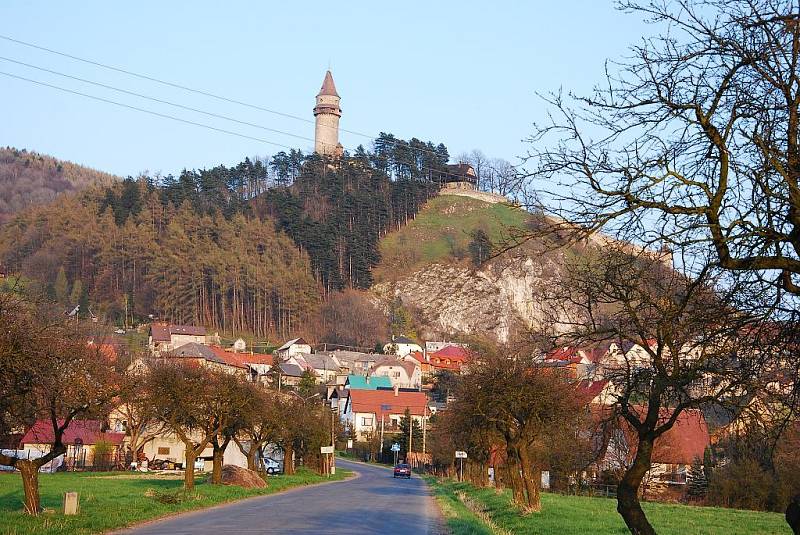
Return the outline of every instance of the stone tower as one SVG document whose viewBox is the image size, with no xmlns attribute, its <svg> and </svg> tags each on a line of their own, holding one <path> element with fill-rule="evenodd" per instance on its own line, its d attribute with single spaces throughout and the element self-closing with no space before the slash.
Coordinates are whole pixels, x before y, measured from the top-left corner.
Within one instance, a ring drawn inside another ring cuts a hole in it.
<svg viewBox="0 0 800 535">
<path fill-rule="evenodd" d="M 335 87 L 331 72 L 327 71 L 320 91 L 316 97 L 316 105 L 313 110 L 316 121 L 315 126 L 315 152 L 321 155 L 337 157 L 343 153 L 343 147 L 338 141 L 338 134 L 339 120 L 341 116 L 340 99 Z"/>
</svg>

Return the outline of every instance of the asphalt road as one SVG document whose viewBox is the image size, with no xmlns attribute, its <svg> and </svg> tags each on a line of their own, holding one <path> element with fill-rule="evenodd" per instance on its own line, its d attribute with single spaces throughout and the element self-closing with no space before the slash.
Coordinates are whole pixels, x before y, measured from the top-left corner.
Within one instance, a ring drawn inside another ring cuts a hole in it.
<svg viewBox="0 0 800 535">
<path fill-rule="evenodd" d="M 189 535 L 231 533 L 254 534 L 378 534 L 387 535 L 426 534 L 435 535 L 439 533 L 440 521 L 437 507 L 424 481 L 416 476 L 409 480 L 393 478 L 390 470 L 337 459 L 337 467 L 344 467 L 357 473 L 358 477 L 346 481 L 300 488 L 274 495 L 255 498 L 147 523 L 138 527 L 118 532 L 127 535 Z"/>
</svg>

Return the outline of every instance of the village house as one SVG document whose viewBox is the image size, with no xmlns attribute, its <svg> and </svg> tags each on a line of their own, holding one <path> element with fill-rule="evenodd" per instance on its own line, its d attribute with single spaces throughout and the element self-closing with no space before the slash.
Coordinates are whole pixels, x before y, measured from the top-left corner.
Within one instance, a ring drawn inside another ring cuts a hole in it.
<svg viewBox="0 0 800 535">
<path fill-rule="evenodd" d="M 682 495 L 686 487 L 688 470 L 695 459 L 703 460 L 706 449 L 711 443 L 708 427 L 702 411 L 698 409 L 686 409 L 679 415 L 673 427 L 655 441 L 652 456 L 652 465 L 645 479 L 645 491 L 651 495 L 676 497 Z M 597 428 L 596 433 L 605 433 L 608 439 L 597 442 L 603 446 L 599 460 L 594 466 L 593 477 L 605 470 L 622 470 L 631 463 L 636 452 L 636 433 L 625 420 L 612 421 L 610 428 L 602 430 L 602 426 Z M 598 419 L 609 413 L 607 408 L 592 406 L 593 418 Z M 661 419 L 666 420 L 670 413 L 670 409 L 661 409 Z"/>
<path fill-rule="evenodd" d="M 422 427 L 424 419 L 428 419 L 427 398 L 423 392 L 403 392 L 396 388 L 392 390 L 373 390 L 351 389 L 342 414 L 342 420 L 349 423 L 357 440 L 364 440 L 369 433 L 381 432 L 388 433 L 397 432 L 405 411 L 409 410 L 412 420 L 418 422 Z"/>
<path fill-rule="evenodd" d="M 413 352 L 424 352 L 421 346 L 409 338 L 404 336 L 393 336 L 392 341 L 384 345 L 383 349 L 384 353 L 396 355 L 402 357 L 408 355 Z"/>
<path fill-rule="evenodd" d="M 180 346 L 190 343 L 196 343 L 205 345 L 207 342 L 207 336 L 205 327 L 200 326 L 180 325 L 176 325 L 165 323 L 153 323 L 150 327 L 148 346 L 152 354 L 157 355 L 162 352 L 169 352 Z"/>
<path fill-rule="evenodd" d="M 432 371 L 445 370 L 456 372 L 460 372 L 467 362 L 469 355 L 469 351 L 462 346 L 452 345 L 448 345 L 426 356 Z"/>
<path fill-rule="evenodd" d="M 336 350 L 327 353 L 336 359 L 340 366 L 341 373 L 346 374 L 368 375 L 376 363 L 385 356 L 371 353 L 365 353 L 352 351 Z"/>
<path fill-rule="evenodd" d="M 311 345 L 306 342 L 303 338 L 296 338 L 286 342 L 274 351 L 274 355 L 280 358 L 285 359 L 300 354 L 311 354 L 312 350 Z"/>
<path fill-rule="evenodd" d="M 320 353 L 315 354 L 305 353 L 298 353 L 288 359 L 289 363 L 296 364 L 305 370 L 312 372 L 317 378 L 318 383 L 326 384 L 335 383 L 336 378 L 340 373 L 340 364 L 336 358 L 328 354 Z"/>
<path fill-rule="evenodd" d="M 114 467 L 120 461 L 121 447 L 125 437 L 125 433 L 103 431 L 103 423 L 98 420 L 73 420 L 65 430 L 62 439 L 67 451 L 59 465 L 63 463 L 67 469 L 80 469 L 92 467 L 97 464 L 107 469 Z M 50 446 L 54 438 L 53 427 L 50 421 L 40 420 L 27 430 L 20 442 L 20 449 L 26 452 L 30 452 L 32 456 L 40 456 L 50 451 Z M 101 457 L 95 455 L 95 447 L 102 442 L 107 449 Z M 62 419 L 58 424 L 63 425 Z"/>
<path fill-rule="evenodd" d="M 414 362 L 407 360 L 402 360 L 391 357 L 387 357 L 378 361 L 372 371 L 372 376 L 380 376 L 389 377 L 393 387 L 409 389 L 418 389 L 421 385 L 421 375 L 420 366 Z"/>
</svg>

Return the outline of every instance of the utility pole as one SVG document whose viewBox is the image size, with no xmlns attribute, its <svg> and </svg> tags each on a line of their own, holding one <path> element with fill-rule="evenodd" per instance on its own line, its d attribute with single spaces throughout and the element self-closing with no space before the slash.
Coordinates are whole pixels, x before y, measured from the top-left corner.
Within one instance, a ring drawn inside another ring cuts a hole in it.
<svg viewBox="0 0 800 535">
<path fill-rule="evenodd" d="M 382 411 L 381 415 L 381 419 L 380 440 L 380 445 L 379 454 L 380 458 L 379 462 L 382 462 L 382 457 L 384 438 L 384 414 Z"/>
<path fill-rule="evenodd" d="M 406 461 L 408 462 L 409 460 L 410 454 L 412 450 L 412 442 L 413 420 L 413 416 L 409 410 L 409 422 L 408 420 L 409 428 L 409 439 L 408 446 L 407 457 Z"/>
<path fill-rule="evenodd" d="M 426 423 L 427 403 L 426 405 L 423 412 L 422 429 L 422 452 L 424 456 L 426 452 Z"/>
<path fill-rule="evenodd" d="M 334 412 L 335 412 L 333 407 L 331 407 L 331 445 L 334 449 L 334 453 L 331 454 L 330 461 L 330 474 L 335 475 L 335 427 Z"/>
</svg>

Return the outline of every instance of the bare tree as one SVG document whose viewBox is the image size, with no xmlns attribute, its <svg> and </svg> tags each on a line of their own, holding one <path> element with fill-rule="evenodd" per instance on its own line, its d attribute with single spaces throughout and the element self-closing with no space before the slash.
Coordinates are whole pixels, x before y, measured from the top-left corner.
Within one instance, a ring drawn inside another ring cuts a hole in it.
<svg viewBox="0 0 800 535">
<path fill-rule="evenodd" d="M 252 383 L 245 381 L 239 376 L 221 371 L 213 372 L 210 402 L 210 414 L 215 432 L 211 436 L 210 441 L 213 453 L 213 464 L 211 480 L 211 484 L 221 484 L 224 453 L 230 443 L 247 425 L 248 418 L 252 416 L 254 403 L 256 399 L 258 386 Z"/>
<path fill-rule="evenodd" d="M 581 401 L 575 394 L 575 386 L 567 375 L 560 370 L 543 366 L 536 356 L 535 348 L 526 345 L 517 349 L 484 347 L 476 349 L 471 364 L 459 383 L 453 408 L 445 414 L 459 419 L 463 427 L 469 424 L 472 429 L 492 430 L 490 434 L 462 431 L 455 439 L 463 441 L 465 447 L 484 451 L 478 457 L 479 461 L 488 462 L 488 452 L 493 439 L 505 447 L 507 471 L 515 502 L 526 510 L 537 511 L 541 509 L 540 492 L 541 470 L 548 456 L 547 446 L 549 437 L 560 435 L 562 427 L 574 427 L 581 412 Z"/>
<path fill-rule="evenodd" d="M 36 304 L 15 294 L 0 293 L 0 360 L 2 393 L 0 404 L 0 435 L 5 435 L 15 429 L 30 427 L 37 421 L 48 422 L 48 434 L 40 440 L 48 443 L 50 449 L 37 459 L 23 459 L 0 453 L 0 464 L 14 467 L 19 470 L 23 481 L 25 512 L 36 516 L 41 510 L 37 471 L 44 465 L 68 451 L 63 441 L 65 431 L 75 419 L 104 414 L 118 391 L 118 378 L 99 345 L 88 343 L 88 337 L 79 324 L 68 323 L 36 308 Z"/>
<path fill-rule="evenodd" d="M 194 464 L 197 457 L 208 445 L 214 436 L 221 432 L 220 423 L 215 416 L 214 408 L 214 374 L 207 368 L 196 365 L 164 364 L 154 366 L 149 373 L 148 388 L 151 406 L 155 409 L 156 415 L 185 446 L 185 464 L 184 487 L 188 491 L 194 488 Z"/>
<path fill-rule="evenodd" d="M 610 351 L 600 363 L 600 375 L 611 383 L 613 409 L 609 418 L 621 418 L 634 434 L 633 455 L 618 486 L 618 510 L 632 534 L 655 534 L 639 503 L 638 495 L 643 480 L 650 470 L 654 444 L 672 427 L 685 410 L 717 405 L 736 407 L 742 398 L 763 387 L 760 380 L 772 355 L 758 351 L 757 339 L 747 334 L 757 332 L 758 318 L 737 311 L 739 288 L 720 285 L 709 265 L 699 269 L 699 274 L 690 279 L 664 263 L 664 256 L 647 252 L 634 255 L 631 245 L 608 243 L 601 248 L 588 248 L 584 256 L 569 268 L 568 280 L 553 291 L 552 305 L 556 311 L 561 307 L 558 345 L 577 345 L 601 342 L 609 342 Z"/>
<path fill-rule="evenodd" d="M 527 166 L 535 177 L 560 184 L 549 195 L 550 203 L 570 226 L 578 225 L 586 234 L 602 229 L 622 237 L 687 250 L 712 249 L 720 266 L 800 296 L 800 75 L 800 7 L 795 0 L 677 0 L 669 2 L 620 2 L 621 9 L 637 13 L 663 28 L 663 33 L 631 48 L 630 59 L 608 65 L 607 78 L 589 97 L 554 95 L 548 99 L 553 107 L 550 123 L 539 126 L 533 138 Z"/>
</svg>

